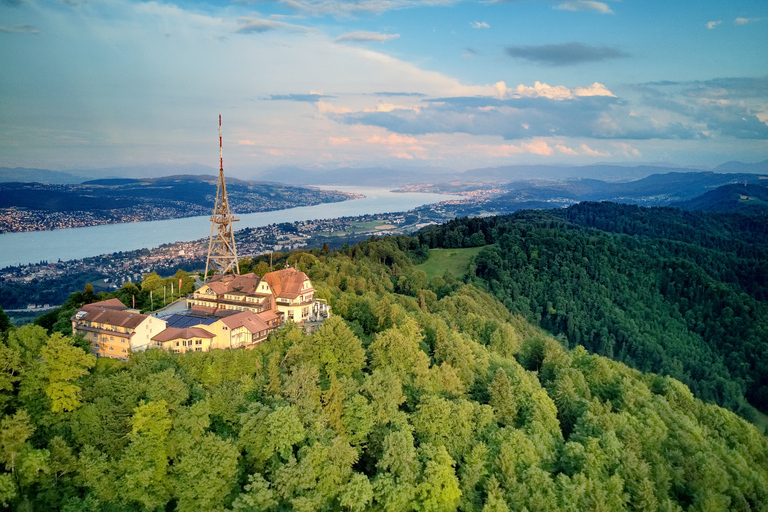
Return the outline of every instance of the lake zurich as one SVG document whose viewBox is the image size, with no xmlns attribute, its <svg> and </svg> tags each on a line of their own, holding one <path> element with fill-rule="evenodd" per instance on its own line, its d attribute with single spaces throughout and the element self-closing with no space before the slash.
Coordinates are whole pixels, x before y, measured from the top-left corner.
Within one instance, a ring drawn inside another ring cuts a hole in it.
<svg viewBox="0 0 768 512">
<path fill-rule="evenodd" d="M 177 219 L 104 225 L 88 227 L 17 233 L 0 234 L 0 267 L 31 264 L 46 261 L 50 262 L 71 260 L 115 252 L 157 247 L 163 244 L 195 240 L 210 237 L 211 224 L 209 215 Z M 234 225 L 236 230 L 251 227 L 260 227 L 276 223 L 335 218 L 404 211 L 410 210 L 420 206 L 458 198 L 454 196 L 424 193 L 397 193 L 384 189 L 349 187 L 323 187 L 365 195 L 365 198 L 333 203 L 240 215 L 232 213 L 241 220 Z"/>
</svg>

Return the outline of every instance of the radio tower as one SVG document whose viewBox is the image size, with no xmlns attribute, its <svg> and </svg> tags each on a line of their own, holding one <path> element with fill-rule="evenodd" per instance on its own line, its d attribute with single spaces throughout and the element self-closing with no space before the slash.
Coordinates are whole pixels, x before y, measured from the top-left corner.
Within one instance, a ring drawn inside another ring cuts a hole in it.
<svg viewBox="0 0 768 512">
<path fill-rule="evenodd" d="M 204 279 L 207 280 L 209 268 L 213 269 L 215 274 L 225 274 L 231 272 L 239 274 L 239 267 L 234 238 L 232 223 L 239 220 L 231 215 L 228 200 L 223 168 L 223 157 L 221 123 L 221 115 L 219 115 L 220 168 L 214 211 L 211 217 L 212 225 Z"/>
</svg>

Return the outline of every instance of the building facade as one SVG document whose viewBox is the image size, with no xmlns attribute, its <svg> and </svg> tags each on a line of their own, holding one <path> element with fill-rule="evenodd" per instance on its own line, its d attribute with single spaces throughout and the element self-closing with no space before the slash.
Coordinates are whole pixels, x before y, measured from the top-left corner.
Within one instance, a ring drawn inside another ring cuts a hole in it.
<svg viewBox="0 0 768 512">
<path fill-rule="evenodd" d="M 275 298 L 268 283 L 254 273 L 239 275 L 230 274 L 213 276 L 210 280 L 197 289 L 187 301 L 187 308 L 202 308 L 212 314 L 223 310 L 236 312 L 241 311 L 250 311 L 254 313 L 275 309 Z"/>
<path fill-rule="evenodd" d="M 79 335 L 90 342 L 91 352 L 100 357 L 106 357 L 127 360 L 131 352 L 144 350 L 153 346 L 152 338 L 166 328 L 166 324 L 163 320 L 147 315 L 142 314 L 137 310 L 128 308 L 118 298 L 85 305 L 79 309 L 71 319 L 73 334 Z"/>
<path fill-rule="evenodd" d="M 274 295 L 278 313 L 283 314 L 283 320 L 302 324 L 309 320 L 315 304 L 314 289 L 310 280 L 305 273 L 289 267 L 284 269 L 268 273 L 262 279 L 267 282 Z"/>
</svg>

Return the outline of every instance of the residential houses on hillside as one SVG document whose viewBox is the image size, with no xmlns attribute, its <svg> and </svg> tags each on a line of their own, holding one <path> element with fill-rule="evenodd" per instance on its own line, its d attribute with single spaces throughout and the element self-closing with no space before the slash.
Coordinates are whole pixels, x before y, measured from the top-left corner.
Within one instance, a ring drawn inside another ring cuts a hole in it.
<svg viewBox="0 0 768 512">
<path fill-rule="evenodd" d="M 81 307 L 71 319 L 73 331 L 91 341 L 92 352 L 101 357 L 127 359 L 130 353 L 151 348 L 161 348 L 178 353 L 219 349 L 251 348 L 268 337 L 270 332 L 285 322 L 306 323 L 316 309 L 313 285 L 305 273 L 290 268 L 266 274 L 263 278 L 254 274 L 214 276 L 187 298 L 187 311 L 159 317 L 142 314 L 137 310 L 130 309 L 117 299 L 111 299 Z"/>
</svg>

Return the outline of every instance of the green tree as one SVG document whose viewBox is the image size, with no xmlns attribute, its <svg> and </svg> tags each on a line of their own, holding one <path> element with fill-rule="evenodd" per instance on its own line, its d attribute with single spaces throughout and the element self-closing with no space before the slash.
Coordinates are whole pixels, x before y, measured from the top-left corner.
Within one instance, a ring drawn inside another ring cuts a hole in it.
<svg viewBox="0 0 768 512">
<path fill-rule="evenodd" d="M 82 405 L 80 394 L 81 388 L 72 382 L 87 374 L 89 369 L 95 365 L 96 359 L 94 355 L 85 353 L 78 347 L 74 346 L 74 340 L 55 332 L 48 340 L 40 352 L 42 359 L 41 372 L 47 382 L 45 392 L 51 401 L 51 409 L 54 413 L 71 411 L 76 409 Z"/>
</svg>

